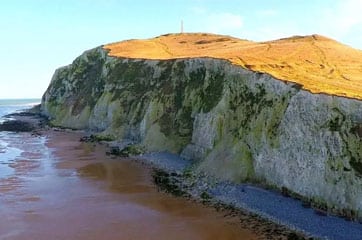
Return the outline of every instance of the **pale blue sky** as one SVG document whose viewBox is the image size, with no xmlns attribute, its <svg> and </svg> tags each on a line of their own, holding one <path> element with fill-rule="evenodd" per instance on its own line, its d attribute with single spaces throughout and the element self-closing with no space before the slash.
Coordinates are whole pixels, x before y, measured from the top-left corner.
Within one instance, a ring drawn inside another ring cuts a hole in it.
<svg viewBox="0 0 362 240">
<path fill-rule="evenodd" d="M 40 98 L 47 87 L 56 68 L 70 63 L 85 50 L 107 43 L 134 38 L 148 38 L 171 32 L 179 32 L 181 18 L 184 22 L 184 28 L 186 32 L 210 32 L 229 35 L 256 41 L 269 40 L 296 35 L 304 35 L 316 33 L 328 36 L 356 48 L 362 49 L 362 0 L 217 0 L 73 0 L 2 0 L 0 7 L 0 70 L 0 98 Z"/>
</svg>

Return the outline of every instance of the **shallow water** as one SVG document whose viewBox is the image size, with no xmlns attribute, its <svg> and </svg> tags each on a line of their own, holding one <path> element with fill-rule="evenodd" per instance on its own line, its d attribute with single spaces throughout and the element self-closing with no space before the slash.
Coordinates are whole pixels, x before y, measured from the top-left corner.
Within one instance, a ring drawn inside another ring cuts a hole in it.
<svg viewBox="0 0 362 240">
<path fill-rule="evenodd" d="M 3 122 L 4 120 L 2 117 L 5 115 L 19 111 L 30 108 L 31 107 L 37 104 L 40 104 L 41 100 L 39 99 L 0 99 L 0 122 Z"/>
<path fill-rule="evenodd" d="M 20 149 L 9 146 L 10 145 L 6 142 L 10 139 L 13 139 L 14 134 L 12 133 L 0 132 L 0 178 L 3 178 L 9 176 L 14 173 L 14 168 L 11 167 L 11 164 L 13 164 L 15 158 L 17 158 L 22 152 Z"/>
<path fill-rule="evenodd" d="M 257 239 L 256 235 L 240 227 L 238 217 L 225 217 L 226 214 L 182 198 L 177 198 L 158 191 L 152 182 L 151 169 L 138 163 L 127 160 L 113 159 L 106 155 L 103 146 L 97 146 L 87 143 L 79 143 L 79 134 L 73 133 L 51 132 L 47 136 L 37 137 L 32 136 L 28 133 L 6 135 L 7 149 L 18 149 L 17 153 L 7 160 L 2 156 L 0 165 L 12 171 L 1 171 L 0 180 L 0 240 L 15 239 L 129 239 Z"/>
</svg>

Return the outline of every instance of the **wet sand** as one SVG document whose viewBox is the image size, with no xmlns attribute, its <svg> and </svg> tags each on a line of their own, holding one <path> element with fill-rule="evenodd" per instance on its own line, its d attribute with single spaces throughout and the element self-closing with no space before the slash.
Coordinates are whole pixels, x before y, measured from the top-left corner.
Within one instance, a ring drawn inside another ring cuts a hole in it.
<svg viewBox="0 0 362 240">
<path fill-rule="evenodd" d="M 243 239 L 247 240 L 260 239 L 256 234 L 247 229 L 241 228 L 239 217 L 225 216 L 226 212 L 218 212 L 214 209 L 182 198 L 178 198 L 159 191 L 152 181 L 150 168 L 139 163 L 125 159 L 113 159 L 106 155 L 104 146 L 79 142 L 80 133 L 47 131 L 43 136 L 33 136 L 29 133 L 9 134 L 1 136 L 9 143 L 8 148 L 21 149 L 15 155 L 0 153 L 0 160 L 3 165 L 0 169 L 0 240 L 17 239 L 126 239 Z"/>
</svg>

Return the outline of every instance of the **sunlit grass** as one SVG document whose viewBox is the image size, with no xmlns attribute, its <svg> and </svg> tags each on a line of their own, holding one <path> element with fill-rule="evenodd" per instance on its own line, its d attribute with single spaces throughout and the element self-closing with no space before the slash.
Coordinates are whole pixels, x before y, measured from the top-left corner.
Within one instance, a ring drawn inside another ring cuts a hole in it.
<svg viewBox="0 0 362 240">
<path fill-rule="evenodd" d="M 221 35 L 194 33 L 190 34 L 170 34 L 146 40 L 131 40 L 110 44 L 103 47 L 108 50 L 110 56 L 144 59 L 164 59 L 209 57 L 229 60 L 233 64 L 256 71 L 268 73 L 279 79 L 302 84 L 303 88 L 315 93 L 324 93 L 358 99 L 362 99 L 362 52 L 328 38 L 319 35 L 303 36 L 296 36 L 289 38 L 266 42 L 254 42 Z"/>
</svg>

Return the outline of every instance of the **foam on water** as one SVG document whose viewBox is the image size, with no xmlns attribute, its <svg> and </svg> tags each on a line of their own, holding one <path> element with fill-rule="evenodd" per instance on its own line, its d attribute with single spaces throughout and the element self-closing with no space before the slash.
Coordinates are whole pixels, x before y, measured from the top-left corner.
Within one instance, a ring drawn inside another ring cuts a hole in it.
<svg viewBox="0 0 362 240">
<path fill-rule="evenodd" d="M 35 105 L 40 103 L 41 99 L 0 99 L 0 106 L 24 106 L 31 105 L 29 106 Z"/>
<path fill-rule="evenodd" d="M 0 179 L 6 177 L 10 175 L 14 172 L 13 168 L 10 167 L 10 165 L 22 152 L 21 150 L 16 148 L 8 147 L 8 142 L 7 144 L 6 139 L 9 139 L 9 134 L 4 132 L 0 132 Z"/>
<path fill-rule="evenodd" d="M 38 104 L 40 104 L 41 100 L 39 99 L 0 99 L 0 123 L 4 121 L 4 116 L 12 113 L 22 111 L 26 109 L 28 109 Z"/>
<path fill-rule="evenodd" d="M 0 132 L 0 178 L 7 177 L 13 173 L 13 168 L 10 167 L 11 162 L 23 152 L 19 149 L 8 146 L 8 140 L 13 137 L 14 134 L 12 134 L 5 132 Z M 40 103 L 40 99 L 0 99 L 0 123 L 6 120 L 5 115 L 10 114 L 15 112 L 19 112 L 32 107 Z"/>
</svg>

